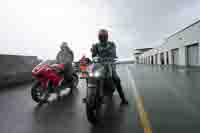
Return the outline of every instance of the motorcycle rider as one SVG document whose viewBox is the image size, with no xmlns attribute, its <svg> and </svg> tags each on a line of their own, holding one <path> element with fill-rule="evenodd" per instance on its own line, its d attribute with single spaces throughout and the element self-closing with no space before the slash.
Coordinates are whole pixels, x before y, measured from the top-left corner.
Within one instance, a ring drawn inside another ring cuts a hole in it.
<svg viewBox="0 0 200 133">
<path fill-rule="evenodd" d="M 71 82 L 73 80 L 72 76 L 74 71 L 72 65 L 73 59 L 74 61 L 74 56 L 73 52 L 68 45 L 67 42 L 62 42 L 61 46 L 60 44 L 60 49 L 61 49 L 58 53 L 56 57 L 56 62 L 59 64 L 64 64 L 64 78 L 66 82 Z M 58 92 L 58 95 L 60 95 L 60 92 Z"/>
<path fill-rule="evenodd" d="M 99 42 L 93 45 L 91 49 L 92 55 L 92 57 L 98 56 L 102 58 L 111 57 L 111 58 L 115 58 L 117 57 L 116 54 L 116 46 L 114 42 L 108 41 L 108 31 L 104 29 L 101 29 L 98 34 L 98 36 Z M 113 67 L 113 73 L 112 71 L 113 76 L 113 80 L 116 86 L 118 92 L 121 99 L 121 104 L 128 104 L 128 101 L 126 99 L 122 88 L 120 79 L 116 71 L 116 69 L 117 68 Z"/>
</svg>

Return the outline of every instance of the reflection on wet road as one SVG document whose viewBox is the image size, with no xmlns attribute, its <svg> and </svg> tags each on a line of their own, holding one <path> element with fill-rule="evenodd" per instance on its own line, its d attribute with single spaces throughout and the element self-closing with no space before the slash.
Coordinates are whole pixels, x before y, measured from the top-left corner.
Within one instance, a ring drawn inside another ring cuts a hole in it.
<svg viewBox="0 0 200 133">
<path fill-rule="evenodd" d="M 105 105 L 104 111 L 103 124 L 95 127 L 88 122 L 86 117 L 84 104 L 82 103 L 82 99 L 85 95 L 85 84 L 84 80 L 80 80 L 79 88 L 77 92 L 71 95 L 64 97 L 59 101 L 53 101 L 52 103 L 41 106 L 39 106 L 30 98 L 30 90 L 31 84 L 18 86 L 0 91 L 0 106 L 1 104 L 0 113 L 0 128 L 2 133 L 42 133 L 46 132 L 50 133 L 61 132 L 84 133 L 101 133 L 103 132 L 108 133 L 112 132 L 119 133 L 145 133 L 144 127 L 148 125 L 153 133 L 189 133 L 187 132 L 194 133 L 199 132 L 200 128 L 200 82 L 198 81 L 200 78 L 200 71 L 197 69 L 179 69 L 168 67 L 161 67 L 146 65 L 121 65 L 118 70 L 121 78 L 125 93 L 129 101 L 129 107 L 124 107 L 120 106 L 120 99 L 117 92 L 114 94 L 114 99 Z"/>
</svg>

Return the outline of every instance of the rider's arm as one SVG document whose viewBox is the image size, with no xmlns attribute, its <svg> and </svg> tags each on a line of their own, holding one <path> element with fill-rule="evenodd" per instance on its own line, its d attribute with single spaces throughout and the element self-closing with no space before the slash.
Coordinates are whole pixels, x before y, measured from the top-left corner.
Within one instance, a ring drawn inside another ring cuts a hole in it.
<svg viewBox="0 0 200 133">
<path fill-rule="evenodd" d="M 74 60 L 74 54 L 72 50 L 70 51 L 72 58 L 72 63 Z"/>
<path fill-rule="evenodd" d="M 59 63 L 60 61 L 60 52 L 59 52 L 56 57 L 56 63 Z"/>
<path fill-rule="evenodd" d="M 111 42 L 111 49 L 109 51 L 110 57 L 116 58 L 117 57 L 116 52 L 116 46 L 114 42 Z"/>
<path fill-rule="evenodd" d="M 91 50 L 92 54 L 92 58 L 93 57 L 97 56 L 97 48 L 95 44 L 93 45 L 92 46 Z"/>
</svg>

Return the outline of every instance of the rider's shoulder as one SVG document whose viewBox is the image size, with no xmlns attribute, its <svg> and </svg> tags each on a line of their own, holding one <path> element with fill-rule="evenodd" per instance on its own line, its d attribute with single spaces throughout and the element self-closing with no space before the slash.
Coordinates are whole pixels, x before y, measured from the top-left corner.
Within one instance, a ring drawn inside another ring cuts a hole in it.
<svg viewBox="0 0 200 133">
<path fill-rule="evenodd" d="M 101 43 L 96 42 L 98 43 L 95 43 L 91 46 L 97 48 L 102 45 L 99 44 Z"/>
<path fill-rule="evenodd" d="M 108 41 L 108 44 L 112 46 L 112 47 L 116 47 L 115 43 L 112 41 Z"/>
<path fill-rule="evenodd" d="M 113 41 L 109 41 L 106 43 L 113 47 L 116 47 L 115 43 Z M 97 42 L 98 43 L 95 43 L 91 46 L 96 47 L 102 46 L 101 45 L 101 43 Z"/>
<path fill-rule="evenodd" d="M 62 53 L 62 51 L 59 51 L 57 55 L 61 55 Z"/>
<path fill-rule="evenodd" d="M 94 47 L 98 45 L 98 43 L 93 43 L 92 46 Z"/>
</svg>

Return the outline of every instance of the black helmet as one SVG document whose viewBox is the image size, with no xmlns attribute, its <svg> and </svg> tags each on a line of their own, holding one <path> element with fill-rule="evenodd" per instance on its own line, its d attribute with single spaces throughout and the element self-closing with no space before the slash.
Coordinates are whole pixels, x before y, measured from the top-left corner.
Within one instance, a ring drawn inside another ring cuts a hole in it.
<svg viewBox="0 0 200 133">
<path fill-rule="evenodd" d="M 108 31 L 105 29 L 101 29 L 100 31 L 99 29 L 98 38 L 100 42 L 107 42 L 108 40 Z"/>
</svg>

